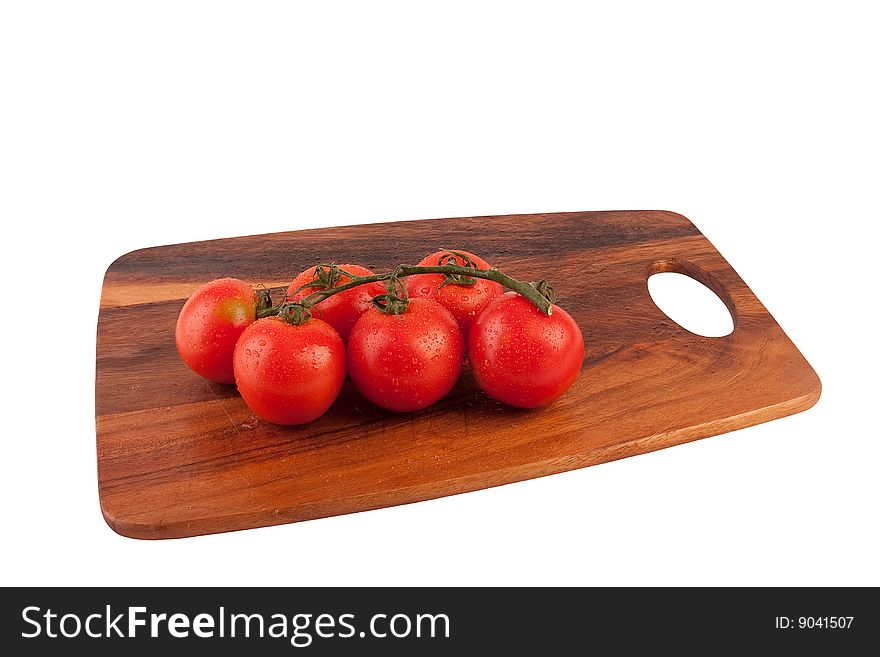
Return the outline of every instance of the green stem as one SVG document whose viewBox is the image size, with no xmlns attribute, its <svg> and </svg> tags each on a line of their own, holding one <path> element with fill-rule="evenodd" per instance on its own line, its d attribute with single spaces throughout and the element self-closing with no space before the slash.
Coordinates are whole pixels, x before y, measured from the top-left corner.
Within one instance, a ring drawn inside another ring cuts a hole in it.
<svg viewBox="0 0 880 657">
<path fill-rule="evenodd" d="M 286 302 L 274 307 L 264 309 L 257 313 L 258 318 L 277 315 L 296 306 L 302 307 L 305 311 L 331 296 L 364 284 L 387 281 L 417 274 L 442 274 L 487 279 L 498 283 L 518 293 L 529 300 L 543 313 L 549 316 L 552 312 L 552 305 L 555 300 L 552 290 L 545 282 L 533 283 L 520 281 L 511 277 L 494 267 L 485 270 L 457 265 L 448 264 L 432 266 L 400 265 L 391 272 L 366 276 L 350 276 L 349 282 L 330 288 L 316 291 L 296 302 Z"/>
</svg>

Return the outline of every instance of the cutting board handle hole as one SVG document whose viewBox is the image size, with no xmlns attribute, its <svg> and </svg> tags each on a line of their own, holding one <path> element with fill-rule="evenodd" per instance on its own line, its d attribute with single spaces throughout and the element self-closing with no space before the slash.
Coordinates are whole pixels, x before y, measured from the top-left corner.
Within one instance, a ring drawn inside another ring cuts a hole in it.
<svg viewBox="0 0 880 657">
<path fill-rule="evenodd" d="M 692 263 L 688 263 L 676 260 L 664 260 L 656 263 L 650 268 L 647 284 L 649 294 L 657 307 L 668 317 L 680 326 L 690 332 L 705 337 L 723 337 L 733 332 L 735 325 L 735 309 L 732 301 L 717 281 L 706 272 Z"/>
</svg>

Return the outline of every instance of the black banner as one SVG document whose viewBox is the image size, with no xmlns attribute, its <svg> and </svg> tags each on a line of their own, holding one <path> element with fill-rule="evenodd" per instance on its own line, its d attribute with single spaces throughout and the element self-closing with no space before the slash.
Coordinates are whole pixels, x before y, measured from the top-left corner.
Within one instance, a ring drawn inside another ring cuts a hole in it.
<svg viewBox="0 0 880 657">
<path fill-rule="evenodd" d="M 192 654 L 193 649 L 248 651 L 254 649 L 260 654 L 293 654 L 328 655 L 368 653 L 438 655 L 461 649 L 524 652 L 580 646 L 584 651 L 609 646 L 616 652 L 648 648 L 707 654 L 732 650 L 826 650 L 833 655 L 857 646 L 876 645 L 880 612 L 876 589 L 806 588 L 782 589 L 712 589 L 704 588 L 641 589 L 523 588 L 496 589 L 352 588 L 326 589 L 271 588 L 131 589 L 119 588 L 37 589 L 3 589 L 2 615 L 3 645 L 18 649 L 14 653 L 81 648 L 94 655 L 113 654 L 138 646 L 160 649 L 163 655 Z"/>
</svg>

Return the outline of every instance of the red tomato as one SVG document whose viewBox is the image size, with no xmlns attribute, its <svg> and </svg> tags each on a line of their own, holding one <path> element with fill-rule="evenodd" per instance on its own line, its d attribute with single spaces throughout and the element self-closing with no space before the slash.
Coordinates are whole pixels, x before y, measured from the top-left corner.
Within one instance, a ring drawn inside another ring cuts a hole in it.
<svg viewBox="0 0 880 657">
<path fill-rule="evenodd" d="M 363 395 L 378 406 L 392 411 L 405 412 L 419 410 L 434 403 L 446 395 L 458 379 L 461 370 L 464 353 L 464 342 L 454 317 L 436 302 L 425 299 L 411 299 L 405 312 L 397 315 L 385 314 L 374 307 L 364 313 L 354 326 L 348 342 L 348 366 L 351 379 Z"/>
<path fill-rule="evenodd" d="M 232 278 L 224 278 L 211 281 L 201 287 L 185 302 L 176 323 L 175 338 L 178 352 L 188 367 L 201 376 L 219 383 L 230 384 L 234 382 L 233 369 L 233 353 L 237 340 L 246 327 L 255 321 L 258 298 L 251 286 L 240 280 Z"/>
<path fill-rule="evenodd" d="M 583 336 L 577 324 L 567 312 L 553 304 L 551 316 L 546 316 L 527 299 L 514 292 L 509 292 L 487 304 L 473 325 L 469 340 L 469 359 L 474 377 L 480 388 L 496 400 L 521 408 L 535 408 L 549 404 L 562 395 L 574 382 L 580 372 L 585 353 Z"/>
<path fill-rule="evenodd" d="M 442 274 L 416 274 L 406 278 L 406 288 L 410 298 L 426 298 L 433 299 L 449 310 L 456 319 L 466 341 L 472 325 L 476 317 L 490 300 L 502 295 L 504 291 L 503 286 L 493 281 L 477 278 L 474 285 L 467 286 L 450 283 L 443 285 L 446 276 Z M 438 251 L 419 262 L 419 266 L 437 266 L 441 257 L 449 255 L 450 251 Z M 486 270 L 491 267 L 485 260 L 466 251 L 458 251 L 471 259 L 478 270 Z M 457 256 L 455 262 L 450 261 L 444 264 L 465 264 Z"/>
<path fill-rule="evenodd" d="M 313 316 L 321 319 L 333 326 L 346 344 L 352 327 L 362 313 L 372 306 L 372 298 L 385 292 L 381 283 L 368 283 L 334 295 L 322 301 L 312 308 Z M 297 301 L 322 288 L 312 286 L 296 291 L 313 279 L 316 267 L 311 267 L 298 275 L 289 286 L 287 293 L 288 299 Z M 374 275 L 371 271 L 359 265 L 340 265 L 340 268 L 356 276 L 365 276 Z M 350 281 L 349 277 L 342 275 L 335 286 L 344 284 Z"/>
<path fill-rule="evenodd" d="M 277 317 L 268 317 L 257 321 L 247 328 L 239 339 L 234 355 L 235 380 L 241 395 L 248 407 L 258 416 L 273 423 L 287 425 L 302 424 L 320 417 L 335 401 L 345 378 L 345 349 L 337 332 L 326 322 L 313 318 L 300 325 L 292 325 Z"/>
</svg>

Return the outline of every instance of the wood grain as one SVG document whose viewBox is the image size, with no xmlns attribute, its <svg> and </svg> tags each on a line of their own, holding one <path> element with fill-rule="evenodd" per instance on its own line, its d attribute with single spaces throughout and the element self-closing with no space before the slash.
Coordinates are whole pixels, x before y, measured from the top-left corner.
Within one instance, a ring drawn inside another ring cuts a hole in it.
<svg viewBox="0 0 880 657">
<path fill-rule="evenodd" d="M 120 534 L 140 538 L 172 538 L 279 524 L 414 502 L 533 478 L 630 456 L 737 429 L 805 410 L 819 399 L 819 378 L 757 298 L 703 235 L 684 216 L 663 210 L 522 215 L 428 220 L 290 232 L 143 249 L 124 255 L 109 266 L 104 283 L 97 333 L 96 406 L 98 479 L 102 512 L 109 525 Z M 247 409 L 233 387 L 207 383 L 188 370 L 176 354 L 173 335 L 177 315 L 187 295 L 211 278 L 231 276 L 280 286 L 317 261 L 357 262 L 381 272 L 400 262 L 414 263 L 438 247 L 469 249 L 520 279 L 553 281 L 560 290 L 559 302 L 580 323 L 588 351 L 581 378 L 563 398 L 545 410 L 523 411 L 501 406 L 477 389 L 467 371 L 447 399 L 417 414 L 393 414 L 373 407 L 348 382 L 331 410 L 319 420 L 303 427 L 281 427 L 262 422 Z M 730 309 L 736 329 L 728 337 L 708 338 L 691 334 L 664 315 L 647 294 L 647 276 L 660 271 L 684 272 L 712 288 Z"/>
</svg>

